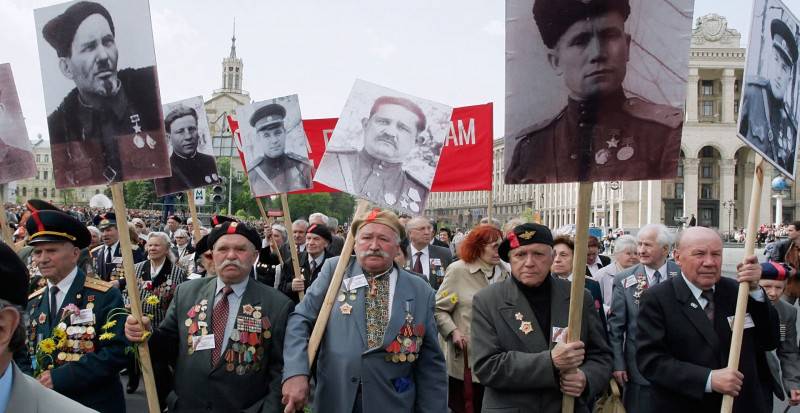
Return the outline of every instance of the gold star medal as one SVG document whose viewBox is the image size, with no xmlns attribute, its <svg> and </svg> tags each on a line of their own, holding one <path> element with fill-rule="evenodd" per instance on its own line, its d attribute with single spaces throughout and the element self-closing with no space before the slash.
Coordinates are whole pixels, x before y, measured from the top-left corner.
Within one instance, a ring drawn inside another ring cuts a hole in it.
<svg viewBox="0 0 800 413">
<path fill-rule="evenodd" d="M 533 330 L 532 323 L 528 321 L 522 321 L 520 326 L 519 329 L 526 335 L 532 332 Z"/>
<path fill-rule="evenodd" d="M 343 315 L 349 315 L 351 314 L 352 306 L 350 305 L 351 304 L 345 303 L 340 306 L 340 310 Z"/>
</svg>

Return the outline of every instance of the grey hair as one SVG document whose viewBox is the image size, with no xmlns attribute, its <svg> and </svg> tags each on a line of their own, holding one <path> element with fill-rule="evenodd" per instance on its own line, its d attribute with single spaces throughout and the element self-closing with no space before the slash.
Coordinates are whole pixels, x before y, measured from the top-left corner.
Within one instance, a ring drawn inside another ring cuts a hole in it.
<svg viewBox="0 0 800 413">
<path fill-rule="evenodd" d="M 8 344 L 8 353 L 13 354 L 26 349 L 25 348 L 27 335 L 26 336 L 26 331 L 29 321 L 28 314 L 23 307 L 17 305 L 3 299 L 0 299 L 0 310 L 7 308 L 13 308 L 18 312 L 20 317 L 19 322 Z"/>
<path fill-rule="evenodd" d="M 280 232 L 284 240 L 284 241 L 288 240 L 288 233 L 287 229 L 283 225 L 277 224 L 273 224 L 271 228 Z"/>
<path fill-rule="evenodd" d="M 432 225 L 430 219 L 427 218 L 422 216 L 417 216 L 412 218 L 406 223 L 405 227 L 406 231 L 409 231 L 417 228 L 424 224 L 431 225 Z"/>
<path fill-rule="evenodd" d="M 509 220 L 504 224 L 502 228 L 502 232 L 503 236 L 504 236 L 510 232 L 516 227 L 525 223 L 527 222 L 524 219 L 517 217 Z"/>
<path fill-rule="evenodd" d="M 184 236 L 188 238 L 189 236 L 188 232 L 184 229 L 182 228 L 180 228 L 176 230 L 174 234 L 176 236 Z"/>
<path fill-rule="evenodd" d="M 395 235 L 396 243 L 399 245 L 401 243 L 402 239 L 400 235 L 397 232 L 393 231 L 393 232 Z M 359 227 L 357 231 L 356 230 L 355 238 L 359 238 L 358 237 L 360 233 L 366 225 L 361 225 L 363 226 Z M 404 254 L 405 256 L 405 251 Z"/>
<path fill-rule="evenodd" d="M 656 240 L 660 246 L 671 248 L 672 244 L 673 238 L 668 229 L 665 225 L 661 224 L 648 224 L 638 230 L 637 236 L 637 241 L 641 234 L 652 231 L 656 231 Z"/>
<path fill-rule="evenodd" d="M 98 236 L 98 238 L 102 237 L 102 233 L 101 232 L 97 227 L 93 226 L 88 226 L 87 229 L 92 233 Z"/>
<path fill-rule="evenodd" d="M 167 247 L 167 258 L 173 263 L 177 260 L 173 253 L 171 249 L 171 241 L 169 237 L 166 233 L 157 231 L 155 232 L 150 232 L 148 235 L 148 241 L 153 238 L 160 238 L 164 243 Z"/>
<path fill-rule="evenodd" d="M 309 222 L 303 219 L 297 219 L 292 223 L 293 227 L 295 225 L 301 225 L 306 227 L 306 229 L 309 225 Z"/>
<path fill-rule="evenodd" d="M 630 251 L 637 251 L 637 239 L 631 235 L 626 234 L 616 239 L 614 243 L 614 253 L 615 255 Z"/>
<path fill-rule="evenodd" d="M 338 219 L 334 217 L 329 217 L 326 225 L 331 231 L 335 233 L 335 232 L 338 227 Z"/>
<path fill-rule="evenodd" d="M 319 219 L 326 225 L 328 225 L 329 219 L 325 214 L 317 212 L 318 213 L 313 213 L 309 215 L 309 221 L 313 221 L 317 219 Z"/>
</svg>

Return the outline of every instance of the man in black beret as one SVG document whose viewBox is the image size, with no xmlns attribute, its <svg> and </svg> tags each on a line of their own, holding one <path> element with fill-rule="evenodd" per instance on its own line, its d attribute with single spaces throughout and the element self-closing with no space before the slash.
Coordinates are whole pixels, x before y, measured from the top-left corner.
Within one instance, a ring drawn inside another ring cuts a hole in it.
<svg viewBox="0 0 800 413">
<path fill-rule="evenodd" d="M 766 157 L 774 161 L 790 174 L 794 173 L 795 161 L 795 146 L 797 134 L 797 125 L 787 102 L 787 92 L 795 81 L 793 75 L 798 56 L 797 40 L 784 20 L 773 19 L 770 24 L 771 41 L 764 45 L 767 50 L 762 50 L 763 71 L 747 81 L 744 91 L 739 134 L 752 144 Z"/>
<path fill-rule="evenodd" d="M 103 328 L 112 310 L 125 307 L 120 291 L 110 283 L 88 277 L 78 266 L 81 249 L 88 247 L 91 237 L 89 231 L 81 222 L 61 211 L 41 210 L 32 213 L 25 226 L 30 235 L 29 244 L 34 247 L 33 255 L 43 276 L 47 281 L 47 285 L 29 296 L 27 311 L 31 320 L 28 332 L 28 348 L 17 353 L 16 359 L 22 370 L 38 379 L 43 386 L 54 390 L 86 406 L 101 412 L 125 412 L 125 402 L 118 372 L 127 365 L 125 349 L 128 344 L 123 335 L 122 318 L 115 325 Z M 55 345 L 49 352 L 50 358 L 37 358 L 37 350 L 46 351 L 48 346 L 39 344 L 51 338 Z"/>
<path fill-rule="evenodd" d="M 153 167 L 166 168 L 167 162 L 158 88 L 154 66 L 117 71 L 119 52 L 117 48 L 115 24 L 108 10 L 98 3 L 83 1 L 73 4 L 62 13 L 46 23 L 42 30 L 43 37 L 55 50 L 58 56 L 58 66 L 63 76 L 75 83 L 75 87 L 48 117 L 48 123 L 57 187 L 69 187 L 104 184 L 153 175 Z"/>
<path fill-rule="evenodd" d="M 271 103 L 257 109 L 250 118 L 249 123 L 255 129 L 254 146 L 254 160 L 252 165 L 248 167 L 248 176 L 253 192 L 258 195 L 264 195 L 288 192 L 311 188 L 311 165 L 309 160 L 286 150 L 286 141 L 287 137 L 284 122 L 286 115 L 286 110 L 282 105 Z"/>
<path fill-rule="evenodd" d="M 252 279 L 251 274 L 262 241 L 256 230 L 246 224 L 235 222 L 226 222 L 213 229 L 207 238 L 207 244 L 211 249 L 217 276 L 189 280 L 179 285 L 165 317 L 150 337 L 149 344 L 154 363 L 169 363 L 175 366 L 175 397 L 170 400 L 169 411 L 181 412 L 208 411 L 213 412 L 283 412 L 280 389 L 281 372 L 283 367 L 283 342 L 288 315 L 293 309 L 292 302 L 276 290 Z M 133 342 L 142 342 L 145 329 L 150 329 L 150 322 L 145 318 L 142 324 L 130 316 L 125 325 L 125 335 Z"/>
<path fill-rule="evenodd" d="M 594 181 L 621 179 L 657 179 L 674 175 L 679 152 L 683 114 L 679 108 L 654 104 L 641 98 L 627 96 L 623 88 L 630 52 L 631 36 L 625 30 L 625 23 L 630 13 L 629 0 L 536 0 L 533 7 L 533 17 L 548 51 L 547 59 L 554 72 L 562 78 L 569 93 L 567 106 L 554 118 L 525 128 L 513 135 L 515 142 L 512 158 L 504 178 L 506 184 Z"/>
<path fill-rule="evenodd" d="M 571 282 L 551 276 L 550 269 L 554 258 L 552 234 L 547 227 L 532 222 L 516 226 L 502 242 L 498 250 L 500 257 L 510 264 L 512 277 L 483 289 L 474 296 L 471 340 L 474 367 L 473 371 L 485 388 L 483 402 L 483 409 L 497 408 L 529 410 L 531 406 L 537 406 L 537 412 L 560 412 L 563 394 L 575 397 L 575 412 L 590 412 L 592 408 L 590 402 L 605 390 L 611 376 L 612 354 L 601 323 L 589 292 L 584 293 L 581 334 L 578 340 L 566 343 L 564 338 L 569 316 Z"/>
<path fill-rule="evenodd" d="M 299 303 L 299 292 L 305 292 L 321 271 L 323 263 L 329 258 L 335 256 L 326 251 L 332 240 L 332 233 L 326 225 L 311 224 L 306 231 L 305 242 L 305 251 L 300 252 L 298 257 L 301 276 L 295 278 L 294 266 L 290 255 L 284 263 L 281 270 L 281 279 L 277 288 L 296 303 Z"/>
</svg>

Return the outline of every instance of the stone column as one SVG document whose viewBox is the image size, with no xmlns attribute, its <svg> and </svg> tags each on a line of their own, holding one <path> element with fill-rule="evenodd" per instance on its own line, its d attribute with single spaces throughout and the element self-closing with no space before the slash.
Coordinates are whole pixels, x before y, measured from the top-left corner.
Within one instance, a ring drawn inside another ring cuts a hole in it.
<svg viewBox="0 0 800 413">
<path fill-rule="evenodd" d="M 782 211 L 783 207 L 782 202 L 785 195 L 781 194 L 777 194 L 772 196 L 775 200 L 775 219 L 774 224 L 777 226 L 781 225 L 782 221 Z"/>
<path fill-rule="evenodd" d="M 662 216 L 663 203 L 661 194 L 662 186 L 662 182 L 659 180 L 652 180 L 647 182 L 647 198 L 648 202 L 647 209 L 647 220 L 646 224 L 655 223 L 663 223 Z"/>
<path fill-rule="evenodd" d="M 719 180 L 720 184 L 719 199 L 720 203 L 719 214 L 719 229 L 721 233 L 726 234 L 732 230 L 728 211 L 723 205 L 725 202 L 734 200 L 735 196 L 734 189 L 736 159 L 719 159 L 719 166 L 720 175 Z"/>
<path fill-rule="evenodd" d="M 688 122 L 698 122 L 698 84 L 700 79 L 698 67 L 690 67 L 687 79 L 686 109 Z"/>
<path fill-rule="evenodd" d="M 684 188 L 684 217 L 691 217 L 691 214 L 695 214 L 695 217 L 699 220 L 697 208 L 698 202 L 698 182 L 699 162 L 699 158 L 684 158 L 683 164 Z"/>
<path fill-rule="evenodd" d="M 723 69 L 722 78 L 722 123 L 732 123 L 736 121 L 734 114 L 734 103 L 735 97 L 734 88 L 735 78 L 734 69 L 728 68 Z"/>
<path fill-rule="evenodd" d="M 616 220 L 616 214 L 615 205 L 616 201 L 615 197 L 617 190 L 610 190 L 609 202 L 610 210 L 610 219 L 609 219 L 611 228 L 615 228 L 617 227 Z"/>
</svg>

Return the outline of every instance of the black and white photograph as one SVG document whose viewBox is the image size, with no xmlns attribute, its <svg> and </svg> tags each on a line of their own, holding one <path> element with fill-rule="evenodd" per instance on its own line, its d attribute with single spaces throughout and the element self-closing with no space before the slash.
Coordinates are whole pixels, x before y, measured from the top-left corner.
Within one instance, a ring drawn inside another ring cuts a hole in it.
<svg viewBox="0 0 800 413">
<path fill-rule="evenodd" d="M 14 81 L 11 64 L 5 63 L 0 65 L 0 184 L 33 177 L 37 174 L 31 144 L 28 138 L 26 127 Z"/>
<path fill-rule="evenodd" d="M 291 95 L 239 106 L 236 110 L 246 168 L 252 196 L 259 197 L 308 189 L 312 188 L 312 176 L 313 164 L 308 155 L 308 140 L 303 127 L 298 95 Z"/>
<path fill-rule="evenodd" d="M 683 123 L 694 0 L 656 2 L 643 0 L 507 0 L 506 5 L 506 67 L 505 184 L 514 184 L 666 179 L 676 176 Z"/>
<path fill-rule="evenodd" d="M 165 177 L 171 175 L 160 100 L 149 4 L 147 0 L 104 0 L 71 2 L 34 10 L 35 21 L 56 187 L 65 188 Z"/>
<path fill-rule="evenodd" d="M 745 84 L 743 89 L 738 132 L 739 137 L 766 160 L 790 179 L 794 179 L 799 114 L 798 101 L 799 94 L 797 82 L 798 38 L 800 27 L 797 19 L 783 2 L 776 0 L 755 0 L 745 70 Z"/>
<path fill-rule="evenodd" d="M 358 79 L 354 85 L 332 135 L 315 176 L 315 181 L 351 194 L 388 208 L 418 214 L 424 209 L 444 142 L 450 127 L 452 107 L 403 93 Z"/>
<path fill-rule="evenodd" d="M 170 155 L 169 160 L 172 175 L 168 178 L 155 179 L 155 187 L 158 197 L 182 191 L 214 184 L 220 181 L 213 153 L 213 149 L 209 127 L 202 96 L 198 96 L 180 101 L 167 104 L 163 107 L 165 131 L 168 139 Z"/>
</svg>

